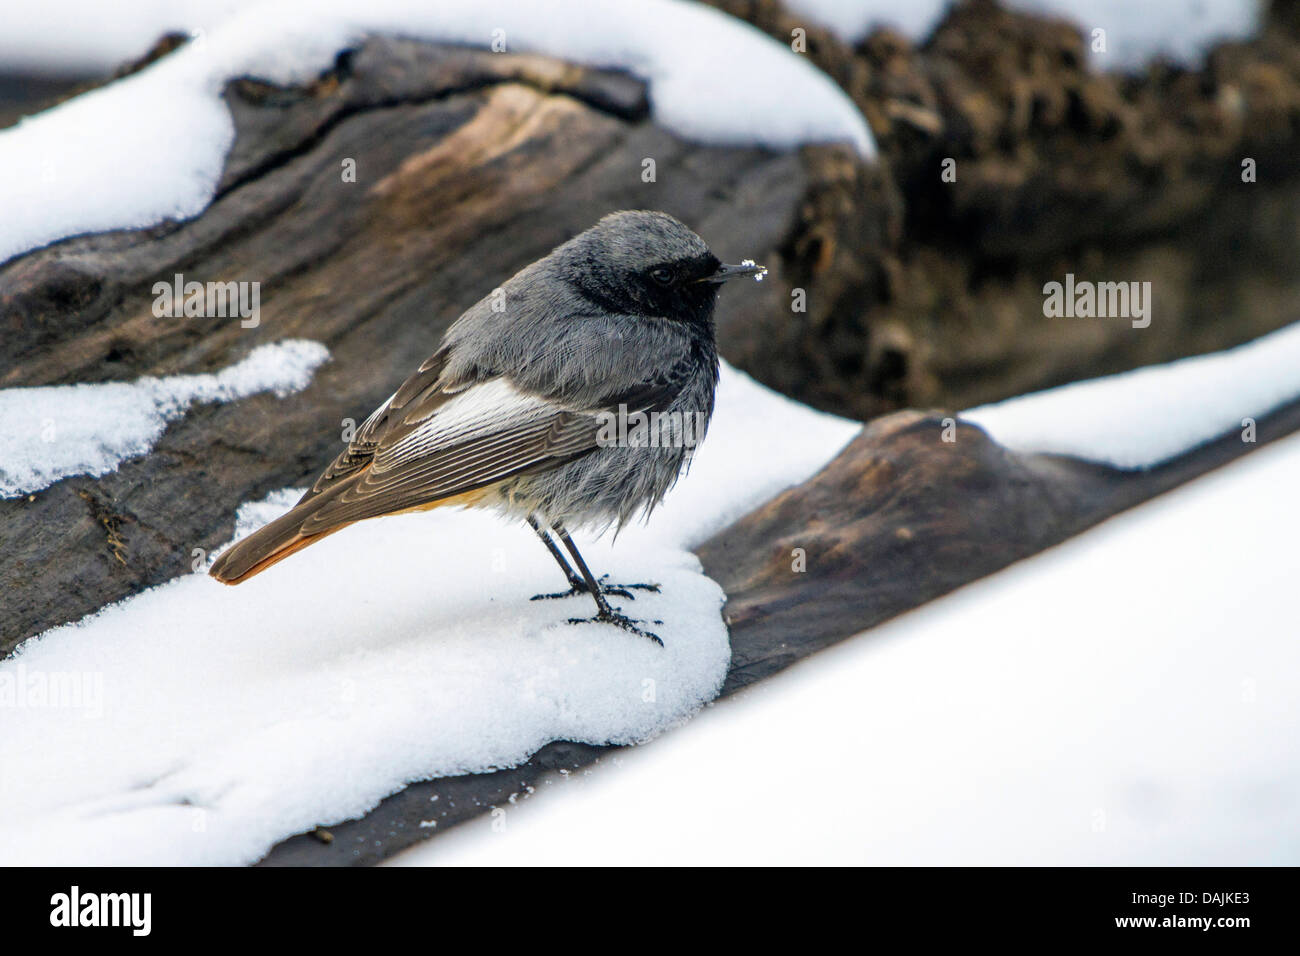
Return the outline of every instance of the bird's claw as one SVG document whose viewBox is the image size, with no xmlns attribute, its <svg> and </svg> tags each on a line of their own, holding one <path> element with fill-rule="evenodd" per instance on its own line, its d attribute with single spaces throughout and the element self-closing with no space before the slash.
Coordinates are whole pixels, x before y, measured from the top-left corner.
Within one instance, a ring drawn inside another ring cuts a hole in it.
<svg viewBox="0 0 1300 956">
<path fill-rule="evenodd" d="M 607 613 L 602 612 L 590 618 L 569 618 L 568 623 L 572 624 L 595 623 L 603 623 L 612 624 L 625 630 L 651 640 L 660 646 L 664 646 L 663 641 L 655 634 L 637 626 L 640 622 L 633 620 L 618 612 L 611 611 Z M 654 620 L 652 624 L 659 625 L 663 624 L 662 620 Z"/>
<path fill-rule="evenodd" d="M 542 593 L 534 595 L 530 598 L 531 601 L 565 599 L 564 598 L 590 593 L 589 592 L 584 582 L 571 586 L 569 590 L 564 592 L 546 593 Z"/>
<path fill-rule="evenodd" d="M 658 584 L 638 583 L 632 583 L 606 586 L 603 582 L 608 575 L 601 577 L 602 587 L 602 592 L 607 595 L 617 595 L 635 601 L 635 595 L 631 593 L 632 589 L 659 594 L 661 589 Z"/>
<path fill-rule="evenodd" d="M 614 595 L 635 601 L 635 596 L 631 591 L 638 590 L 653 593 L 660 593 L 660 586 L 656 584 L 639 583 L 606 585 L 609 574 L 604 574 L 598 581 L 601 593 L 607 596 Z M 570 589 L 564 592 L 546 593 L 534 595 L 531 601 L 561 599 L 580 595 L 590 594 L 590 590 L 584 582 L 572 582 Z"/>
</svg>

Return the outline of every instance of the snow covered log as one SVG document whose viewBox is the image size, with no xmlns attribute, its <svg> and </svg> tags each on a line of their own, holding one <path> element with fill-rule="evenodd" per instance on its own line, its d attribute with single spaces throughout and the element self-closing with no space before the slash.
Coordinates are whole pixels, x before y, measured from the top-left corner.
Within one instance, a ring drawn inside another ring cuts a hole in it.
<svg viewBox="0 0 1300 956">
<path fill-rule="evenodd" d="M 1275 26 L 1254 40 L 1221 44 L 1202 71 L 1148 70 L 1134 79 L 1091 69 L 1077 28 L 980 4 L 952 12 L 923 47 L 885 29 L 853 48 L 811 26 L 809 56 L 842 85 L 873 123 L 885 163 L 866 166 L 844 148 L 807 147 L 796 153 L 688 143 L 651 122 L 644 84 L 624 73 L 587 69 L 551 59 L 375 39 L 306 87 L 284 88 L 242 79 L 225 90 L 236 133 L 214 203 L 198 219 L 68 240 L 0 265 L 0 388 L 210 371 L 237 362 L 259 345 L 295 335 L 325 341 L 336 357 L 299 399 L 250 398 L 239 408 L 199 408 L 167 432 L 155 453 L 97 481 L 70 478 L 25 501 L 0 501 L 0 585 L 14 595 L 0 624 L 0 653 L 27 636 L 192 567 L 195 553 L 227 540 L 234 504 L 307 478 L 344 430 L 425 355 L 449 320 L 499 280 L 615 206 L 662 208 L 680 215 L 716 244 L 741 236 L 745 246 L 727 252 L 772 264 L 774 281 L 720 307 L 722 353 L 765 384 L 819 407 L 863 418 L 899 407 L 961 406 L 1232 344 L 1288 322 L 1300 265 L 1288 218 L 1260 213 L 1294 203 L 1300 79 L 1294 34 Z M 1069 274 L 1151 280 L 1157 315 L 1139 333 L 1110 320 L 1042 318 L 1042 284 Z M 258 280 L 263 292 L 261 324 L 155 317 L 153 285 L 179 274 L 204 281 Z M 723 4 L 778 38 L 800 21 L 774 4 Z M 1246 154 L 1259 165 L 1259 181 L 1214 189 Z M 934 165 L 944 156 L 960 157 L 956 182 L 943 183 Z M 1044 104 L 1018 126 L 1017 97 Z M 792 291 L 803 290 L 807 313 L 790 311 Z M 953 223 L 978 241 L 952 244 Z"/>
<path fill-rule="evenodd" d="M 200 373 L 231 366 L 260 346 L 297 336 L 325 343 L 333 355 L 304 393 L 283 399 L 265 393 L 233 404 L 197 406 L 167 430 L 152 452 L 98 478 L 70 477 L 27 496 L 0 500 L 0 586 L 8 595 L 0 622 L 0 654 L 31 635 L 192 569 L 195 560 L 230 539 L 236 507 L 280 487 L 303 483 L 336 453 L 343 434 L 431 352 L 449 322 L 503 279 L 615 208 L 658 208 L 682 216 L 726 255 L 778 263 L 777 248 L 808 234 L 882 234 L 879 170 L 859 163 L 847 147 L 806 147 L 796 152 L 690 143 L 651 121 L 644 84 L 626 73 L 583 68 L 552 59 L 376 37 L 307 87 L 287 89 L 245 79 L 228 84 L 224 98 L 234 118 L 235 135 L 213 203 L 197 219 L 68 239 L 0 264 L 4 348 L 0 352 L 0 388 Z M 258 320 L 175 316 L 159 306 L 155 284 L 171 287 L 179 274 L 187 281 L 259 283 Z M 754 312 L 784 312 L 788 292 L 770 281 L 722 302 L 718 315 L 724 354 L 736 350 Z M 848 262 L 825 271 L 809 290 L 840 281 Z"/>
<path fill-rule="evenodd" d="M 954 15 L 942 41 L 919 53 L 882 35 L 862 55 L 907 63 L 892 73 L 941 85 L 937 128 L 925 108 L 935 92 L 853 87 L 862 70 L 835 73 L 874 119 L 884 103 L 884 167 L 865 166 L 846 149 L 806 148 L 797 153 L 688 143 L 651 122 L 644 86 L 624 74 L 575 67 L 553 60 L 375 39 L 305 88 L 236 80 L 225 92 L 237 133 L 213 205 L 198 219 L 65 241 L 0 266 L 5 348 L 0 355 L 0 382 L 7 386 L 106 381 L 221 370 L 291 336 L 325 341 L 334 356 L 305 391 L 285 397 L 249 394 L 233 404 L 197 406 L 170 426 L 154 449 L 97 478 L 67 478 L 23 498 L 0 502 L 0 584 L 7 592 L 0 652 L 28 635 L 183 572 L 229 538 L 235 505 L 308 478 L 337 450 L 334 442 L 425 354 L 449 320 L 494 283 L 615 206 L 653 206 L 683 215 L 716 245 L 772 263 L 775 277 L 743 302 L 724 298 L 720 332 L 724 354 L 765 380 L 821 405 L 868 414 L 928 395 L 937 381 L 972 401 L 1057 380 L 1223 344 L 1278 320 L 1287 284 L 1221 269 L 1186 269 L 1207 251 L 1179 245 L 1219 214 L 1195 199 L 1204 179 L 1222 173 L 1219 154 L 1170 194 L 1144 210 L 1172 214 L 1123 222 L 1123 257 L 1151 241 L 1154 258 L 1140 260 L 1198 304 L 1239 310 L 1221 328 L 1158 327 L 1149 335 L 1106 329 L 1099 352 L 1080 362 L 1079 340 L 1033 317 L 1040 279 L 1060 276 L 1083 251 L 1059 246 L 1063 236 L 1103 240 L 1113 221 L 1065 179 L 998 187 L 998 138 L 965 137 L 984 128 L 967 104 L 999 112 L 975 91 L 984 75 L 966 62 Z M 698 549 L 707 572 L 727 589 L 734 655 L 728 691 L 1027 554 L 1244 451 L 1234 438 L 1139 474 L 1008 452 L 966 426 L 942 442 L 942 417 L 907 413 L 876 422 L 823 474 L 767 504 Z M 594 759 L 600 749 L 556 742 L 518 769 L 411 786 L 362 819 L 335 828 L 331 845 L 306 836 L 283 843 L 268 861 L 369 862 L 414 841 L 430 792 L 446 797 L 454 823 L 528 787 L 546 768 L 572 768 Z M 155 285 L 185 278 L 262 283 L 261 313 L 253 324 L 157 314 Z M 953 144 L 975 151 L 974 177 L 960 178 L 955 207 L 914 205 L 904 246 L 897 175 L 911 197 L 939 198 L 925 165 Z M 1055 64 L 1084 104 L 1091 102 L 1068 31 L 1029 29 L 1009 14 L 1009 33 L 1028 29 L 1029 61 L 1045 37 L 1066 37 Z M 993 259 L 951 248 L 941 233 L 957 212 L 982 229 Z M 1292 73 L 1278 67 L 1244 89 L 1248 109 L 1261 86 L 1276 85 L 1276 116 L 1287 119 Z M 1012 270 L 1005 245 L 1036 206 L 1035 189 L 1051 198 Z M 1288 273 L 1289 244 L 1271 258 L 1239 255 L 1234 262 Z M 1051 134 L 1087 151 L 1096 145 L 1065 116 Z M 1261 438 L 1297 427 L 1294 406 L 1261 422 Z M 811 312 L 791 315 L 790 291 L 806 291 Z M 1252 198 L 1232 207 L 1234 230 L 1254 207 Z M 1265 292 L 1233 299 L 1235 281 Z M 1250 68 L 1251 51 L 1224 70 Z M 1290 140 L 1262 144 L 1283 156 Z"/>
<path fill-rule="evenodd" d="M 1004 8 L 988 0 L 961 4 L 917 33 L 877 27 L 851 40 L 815 22 L 803 8 L 770 0 L 710 0 L 787 46 L 795 29 L 806 34 L 806 57 L 839 85 L 871 124 L 883 163 L 869 172 L 843 156 L 818 155 L 822 184 L 806 191 L 799 222 L 778 244 L 783 279 L 767 292 L 804 288 L 806 312 L 753 315 L 745 334 L 724 341 L 729 359 L 770 387 L 820 408 L 863 419 L 905 407 L 966 407 L 1052 386 L 1239 344 L 1290 322 L 1300 264 L 1289 217 L 1273 211 L 1295 207 L 1300 184 L 1294 157 L 1300 146 L 1300 46 L 1292 3 L 1266 3 L 1258 32 L 1204 43 L 1204 54 L 1151 62 L 1091 52 L 1090 24 Z M 1138 335 L 1106 320 L 1043 321 L 1043 286 L 1071 273 L 1082 279 L 1150 281 L 1156 319 Z M 272 126 L 293 94 L 280 91 L 263 114 Z M 311 94 L 332 110 L 327 78 Z M 1121 21 L 1111 25 L 1111 43 L 1128 44 Z M 1187 27 L 1156 31 L 1172 43 Z M 508 69 L 511 56 L 482 70 Z M 956 163 L 947 181 L 944 161 Z"/>
</svg>

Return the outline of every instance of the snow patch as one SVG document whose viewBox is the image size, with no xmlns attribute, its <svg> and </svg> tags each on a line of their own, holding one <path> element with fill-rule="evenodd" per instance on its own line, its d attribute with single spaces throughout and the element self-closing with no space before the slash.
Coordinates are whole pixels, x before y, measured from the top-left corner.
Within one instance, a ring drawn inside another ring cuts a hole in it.
<svg viewBox="0 0 1300 956">
<path fill-rule="evenodd" d="M 5 28 L 0 34 L 0 65 L 12 72 L 83 74 L 110 72 L 123 63 L 141 56 L 161 35 L 171 32 L 187 33 L 211 29 L 242 9 L 265 0 L 120 0 L 114 4 L 98 0 L 47 0 L 6 10 Z"/>
<path fill-rule="evenodd" d="M 140 72 L 27 119 L 0 134 L 0 262 L 38 246 L 79 233 L 135 228 L 198 215 L 210 203 L 234 134 L 233 122 L 219 95 L 226 79 L 248 74 L 281 84 L 306 82 L 331 65 L 336 53 L 374 32 L 486 47 L 499 37 L 508 50 L 545 53 L 596 66 L 625 68 L 648 81 L 655 119 L 683 137 L 716 143 L 751 143 L 786 149 L 805 142 L 849 142 L 867 159 L 875 155 L 870 130 L 851 100 L 807 59 L 743 22 L 685 0 L 645 0 L 634 5 L 565 0 L 552 2 L 460 0 L 432 4 L 415 0 L 320 0 L 255 5 L 208 30 L 198 40 Z M 61 25 L 75 31 L 75 20 Z"/>
<path fill-rule="evenodd" d="M 808 659 L 757 687 L 713 706 L 682 730 L 505 808 L 505 830 L 474 820 L 396 859 L 397 864 L 494 865 L 1284 865 L 1300 864 L 1300 641 L 1296 641 L 1292 543 L 1300 533 L 1293 478 L 1300 469 L 1300 435 L 1266 448 L 1050 550 Z M 798 773 L 774 764 L 774 756 L 797 755 Z"/>
<path fill-rule="evenodd" d="M 288 340 L 256 348 L 243 360 L 215 374 L 176 375 L 163 378 L 144 377 L 134 381 L 8 389 L 0 390 L 0 446 L 6 450 L 0 465 L 0 499 L 31 493 L 70 475 L 101 475 L 115 470 L 126 459 L 148 453 L 169 423 L 182 417 L 194 402 L 229 402 L 269 390 L 281 398 L 305 388 L 330 353 L 321 343 L 304 340 Z"/>
<path fill-rule="evenodd" d="M 609 625 L 564 623 L 594 613 L 589 597 L 530 602 L 533 594 L 563 590 L 564 578 L 530 530 L 481 512 L 446 510 L 361 522 L 239 586 L 228 588 L 200 573 L 184 576 L 33 639 L 0 667 L 0 685 L 47 675 L 82 674 L 103 691 L 93 709 L 63 706 L 4 707 L 0 751 L 0 772 L 0 862 L 55 864 L 229 864 L 250 862 L 290 834 L 356 816 L 411 780 L 517 764 L 553 738 L 601 743 L 643 741 L 686 719 L 718 693 L 731 653 L 720 611 L 724 596 L 685 548 L 783 488 L 813 474 L 857 433 L 859 425 L 801 407 L 724 367 L 714 420 L 694 466 L 647 525 L 630 529 L 615 542 L 577 539 L 590 565 L 619 583 L 658 583 L 663 590 L 613 602 L 664 638 L 664 647 Z M 282 514 L 299 494 L 290 488 L 239 509 L 238 537 Z M 436 825 L 444 808 L 431 804 L 425 819 Z"/>
<path fill-rule="evenodd" d="M 1046 390 L 963 412 L 960 417 L 982 427 L 998 442 L 1014 450 L 1075 456 L 1124 469 L 1152 468 L 1234 430 L 1243 429 L 1245 419 L 1257 420 L 1283 405 L 1300 399 L 1300 322 L 1236 348 Z"/>
</svg>

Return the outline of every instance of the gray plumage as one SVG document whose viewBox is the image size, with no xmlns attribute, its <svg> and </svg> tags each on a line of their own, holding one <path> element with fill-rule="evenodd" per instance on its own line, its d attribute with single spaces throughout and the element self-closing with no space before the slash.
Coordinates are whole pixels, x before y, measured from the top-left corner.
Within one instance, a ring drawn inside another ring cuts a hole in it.
<svg viewBox="0 0 1300 956">
<path fill-rule="evenodd" d="M 708 425 L 719 371 L 712 314 L 720 282 L 738 275 L 761 275 L 760 266 L 723 266 L 694 231 L 662 212 L 614 213 L 527 267 L 465 312 L 448 330 L 436 352 L 367 419 L 347 447 L 289 513 L 233 546 L 218 559 L 210 573 L 228 583 L 238 583 L 322 536 L 361 519 L 454 503 L 490 507 L 561 532 L 571 527 L 621 525 L 658 504 L 689 461 L 692 449 L 679 442 L 655 447 L 603 443 L 600 428 L 622 409 L 687 417 Z"/>
</svg>

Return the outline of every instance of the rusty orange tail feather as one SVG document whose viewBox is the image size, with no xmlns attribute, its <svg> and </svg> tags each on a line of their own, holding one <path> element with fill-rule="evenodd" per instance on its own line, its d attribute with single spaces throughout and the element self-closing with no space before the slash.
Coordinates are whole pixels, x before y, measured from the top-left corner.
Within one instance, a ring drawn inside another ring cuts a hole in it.
<svg viewBox="0 0 1300 956">
<path fill-rule="evenodd" d="M 216 560 L 209 571 L 210 575 L 225 584 L 236 585 L 260 573 L 280 561 L 355 522 L 349 521 L 316 533 L 304 535 L 300 530 L 303 524 L 321 503 L 313 499 L 308 499 L 257 531 L 233 545 Z M 476 489 L 471 491 L 393 511 L 379 517 L 429 510 L 448 505 L 472 506 L 487 494 L 488 489 Z"/>
<path fill-rule="evenodd" d="M 327 531 L 312 535 L 299 535 L 291 539 L 266 556 L 258 560 L 248 568 L 233 575 L 219 574 L 215 563 L 209 574 L 226 585 L 236 585 L 258 574 L 302 549 L 347 526 L 342 525 Z"/>
</svg>

